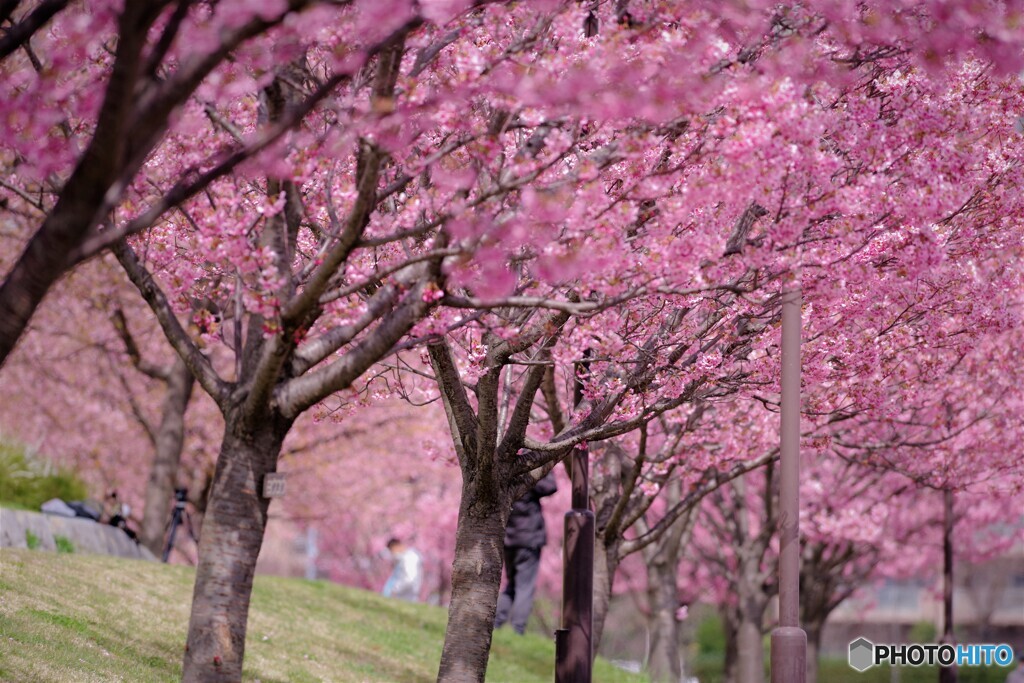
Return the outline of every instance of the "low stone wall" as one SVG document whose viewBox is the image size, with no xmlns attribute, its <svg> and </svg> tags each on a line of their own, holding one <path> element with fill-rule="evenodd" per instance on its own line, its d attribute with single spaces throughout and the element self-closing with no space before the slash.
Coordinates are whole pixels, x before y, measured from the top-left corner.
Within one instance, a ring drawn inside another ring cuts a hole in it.
<svg viewBox="0 0 1024 683">
<path fill-rule="evenodd" d="M 38 549 L 56 550 L 56 537 L 60 536 L 69 540 L 75 552 L 111 555 L 137 559 L 156 560 L 149 550 L 133 541 L 121 530 L 115 527 L 81 518 L 71 518 L 13 509 L 0 508 L 0 547 L 28 548 L 27 531 L 39 539 Z"/>
</svg>

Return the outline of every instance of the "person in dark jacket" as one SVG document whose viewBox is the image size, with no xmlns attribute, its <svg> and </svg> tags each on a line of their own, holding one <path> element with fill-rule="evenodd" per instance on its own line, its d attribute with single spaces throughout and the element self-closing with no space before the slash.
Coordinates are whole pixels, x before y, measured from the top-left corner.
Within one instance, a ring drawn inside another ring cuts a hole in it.
<svg viewBox="0 0 1024 683">
<path fill-rule="evenodd" d="M 532 608 L 539 568 L 541 550 L 547 540 L 540 499 L 556 492 L 557 486 L 552 472 L 537 482 L 529 492 L 514 503 L 507 523 L 504 544 L 504 561 L 507 579 L 506 585 L 498 600 L 495 628 L 509 621 L 516 633 L 523 634 Z"/>
</svg>

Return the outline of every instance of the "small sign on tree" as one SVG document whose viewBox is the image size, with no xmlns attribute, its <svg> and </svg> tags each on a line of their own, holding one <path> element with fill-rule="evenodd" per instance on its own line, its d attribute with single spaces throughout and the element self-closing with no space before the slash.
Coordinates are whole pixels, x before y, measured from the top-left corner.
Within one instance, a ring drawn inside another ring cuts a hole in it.
<svg viewBox="0 0 1024 683">
<path fill-rule="evenodd" d="M 282 497 L 286 494 L 286 474 L 273 472 L 265 475 L 263 489 L 263 496 L 267 498 Z"/>
</svg>

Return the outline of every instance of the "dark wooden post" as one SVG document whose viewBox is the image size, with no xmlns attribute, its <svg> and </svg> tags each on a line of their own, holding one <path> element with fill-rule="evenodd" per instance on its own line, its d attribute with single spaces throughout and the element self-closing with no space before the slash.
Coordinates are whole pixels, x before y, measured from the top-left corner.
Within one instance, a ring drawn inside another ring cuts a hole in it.
<svg viewBox="0 0 1024 683">
<path fill-rule="evenodd" d="M 588 477 L 589 473 L 587 447 L 581 446 L 574 449 L 572 455 L 572 509 L 565 514 L 563 552 L 563 579 L 562 628 L 556 631 L 556 654 L 555 683 L 591 683 L 593 654 L 592 636 L 593 618 L 593 577 L 595 530 L 595 516 L 589 509 Z"/>
<path fill-rule="evenodd" d="M 565 514 L 563 549 L 563 592 L 561 629 L 556 630 L 555 683 L 591 683 L 593 655 L 593 576 L 595 549 L 595 518 L 589 503 L 589 454 L 585 443 L 573 449 L 568 463 L 572 484 L 572 509 Z M 582 403 L 583 391 L 582 380 L 588 371 L 590 352 L 588 349 L 575 369 L 574 405 L 578 407 Z"/>
</svg>

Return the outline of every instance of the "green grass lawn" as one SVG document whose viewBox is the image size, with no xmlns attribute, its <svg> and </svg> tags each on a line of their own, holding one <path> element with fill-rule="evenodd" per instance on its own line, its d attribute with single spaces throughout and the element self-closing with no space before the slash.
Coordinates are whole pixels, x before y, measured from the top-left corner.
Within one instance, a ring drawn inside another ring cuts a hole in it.
<svg viewBox="0 0 1024 683">
<path fill-rule="evenodd" d="M 7 549 L 0 550 L 0 681 L 53 683 L 173 681 L 179 679 L 194 573 L 190 568 L 105 557 Z M 257 576 L 251 607 L 246 650 L 245 680 L 265 683 L 348 682 L 428 683 L 435 680 L 446 618 L 446 610 L 385 599 L 373 593 L 322 582 Z M 504 628 L 495 633 L 487 680 L 496 683 L 547 683 L 553 680 L 553 640 L 531 635 L 521 637 Z M 634 683 L 645 680 L 598 661 L 595 668 L 595 682 Z"/>
</svg>

